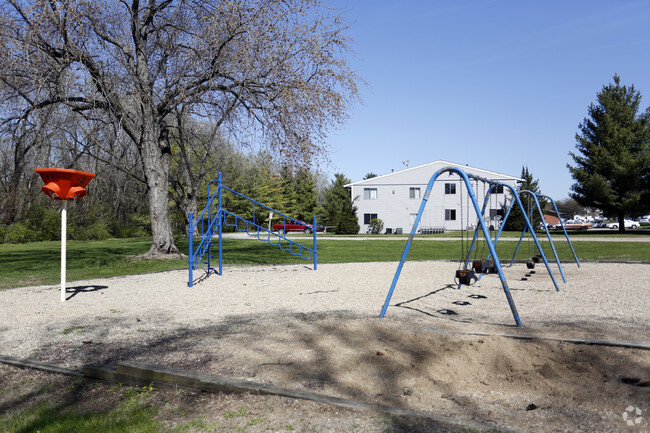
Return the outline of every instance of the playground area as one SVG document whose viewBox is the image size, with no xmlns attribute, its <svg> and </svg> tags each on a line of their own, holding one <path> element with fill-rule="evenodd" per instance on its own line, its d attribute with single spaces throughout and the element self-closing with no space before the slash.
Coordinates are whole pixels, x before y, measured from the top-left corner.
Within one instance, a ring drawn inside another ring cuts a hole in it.
<svg viewBox="0 0 650 433">
<path fill-rule="evenodd" d="M 504 269 L 524 327 L 516 327 L 497 275 L 486 275 L 475 284 L 457 290 L 453 278 L 458 262 L 422 261 L 406 263 L 384 319 L 377 318 L 398 263 L 355 263 L 319 265 L 317 272 L 305 265 L 236 267 L 187 287 L 187 270 L 69 283 L 66 302 L 60 302 L 56 286 L 41 286 L 0 291 L 3 314 L 0 337 L 1 354 L 75 367 L 96 363 L 112 365 L 121 360 L 134 360 L 375 403 L 523 431 L 647 431 L 650 414 L 650 299 L 648 292 L 650 264 L 566 264 L 567 281 L 558 292 L 542 270 L 521 281 L 527 269 L 522 263 Z M 641 424 L 629 426 L 621 416 L 630 405 L 643 412 Z M 606 340 L 612 344 L 588 345 L 574 340 Z"/>
</svg>

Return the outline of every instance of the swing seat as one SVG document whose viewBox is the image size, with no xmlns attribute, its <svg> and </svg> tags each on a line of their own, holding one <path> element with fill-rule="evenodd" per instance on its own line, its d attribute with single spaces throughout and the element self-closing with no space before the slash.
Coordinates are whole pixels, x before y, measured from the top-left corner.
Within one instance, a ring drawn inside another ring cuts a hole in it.
<svg viewBox="0 0 650 433">
<path fill-rule="evenodd" d="M 539 263 L 541 258 L 541 256 L 539 255 L 532 257 L 532 261 L 535 263 Z"/>
<path fill-rule="evenodd" d="M 472 284 L 472 280 L 477 281 L 476 273 L 472 270 L 462 270 L 460 269 L 456 271 L 456 277 L 458 280 L 459 284 L 466 285 L 468 286 Z"/>
<path fill-rule="evenodd" d="M 490 267 L 490 262 L 486 260 L 474 260 L 473 263 L 473 269 L 475 273 L 485 274 L 489 272 L 491 265 Z"/>
<path fill-rule="evenodd" d="M 534 259 L 526 262 L 527 269 L 534 269 L 535 267 L 535 263 Z"/>
</svg>

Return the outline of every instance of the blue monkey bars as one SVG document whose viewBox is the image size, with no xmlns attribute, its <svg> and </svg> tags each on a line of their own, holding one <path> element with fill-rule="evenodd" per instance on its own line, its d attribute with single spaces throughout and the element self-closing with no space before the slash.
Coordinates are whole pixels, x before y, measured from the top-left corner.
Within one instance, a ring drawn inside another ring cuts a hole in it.
<svg viewBox="0 0 650 433">
<path fill-rule="evenodd" d="M 482 211 L 477 202 L 475 192 L 471 185 L 470 178 L 475 180 L 484 182 L 490 185 L 502 185 L 510 189 L 514 199 L 521 209 L 527 226 L 537 246 L 540 247 L 537 238 L 516 191 L 511 185 L 469 174 L 455 167 L 444 167 L 433 174 L 425 190 L 422 201 L 397 269 L 380 314 L 382 319 L 385 315 L 412 243 L 422 216 L 428 201 L 435 181 L 442 173 L 449 172 L 455 172 L 462 178 L 472 202 L 481 229 L 488 246 L 490 256 L 492 257 L 515 322 L 517 326 L 523 326 L 517 310 L 505 277 L 492 239 L 482 217 L 485 206 L 484 204 Z"/>
<path fill-rule="evenodd" d="M 191 211 L 189 215 L 189 256 L 188 260 L 189 270 L 189 277 L 188 286 L 193 287 L 193 272 L 202 263 L 207 264 L 207 276 L 212 271 L 222 276 L 223 258 L 223 247 L 222 240 L 224 227 L 232 227 L 235 231 L 244 232 L 249 236 L 254 237 L 304 260 L 313 259 L 313 268 L 317 271 L 317 224 L 315 215 L 311 227 L 254 200 L 223 185 L 221 172 L 217 180 L 208 183 L 208 204 L 195 220 Z M 287 238 L 284 233 L 276 233 L 272 231 L 272 227 L 264 227 L 255 222 L 256 216 L 260 217 L 267 212 L 279 215 L 283 224 L 290 223 L 304 225 L 305 229 L 312 232 L 312 247 L 310 248 Z M 231 193 L 236 197 L 243 200 L 251 205 L 251 220 L 226 210 L 223 205 L 223 197 L 225 191 Z M 218 270 L 213 269 L 211 260 L 214 236 L 218 237 Z M 200 233 L 198 245 L 194 246 L 194 239 L 196 231 Z M 211 192 L 212 184 L 217 184 L 216 190 Z"/>
</svg>

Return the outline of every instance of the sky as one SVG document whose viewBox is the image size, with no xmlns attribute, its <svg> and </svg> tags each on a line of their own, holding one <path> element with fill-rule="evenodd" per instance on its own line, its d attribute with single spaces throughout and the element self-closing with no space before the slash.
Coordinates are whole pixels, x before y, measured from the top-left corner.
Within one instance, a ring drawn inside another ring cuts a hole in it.
<svg viewBox="0 0 650 433">
<path fill-rule="evenodd" d="M 368 83 L 361 88 L 362 102 L 354 105 L 345 126 L 331 132 L 327 140 L 330 163 L 322 167 L 330 179 L 338 172 L 355 181 L 362 180 L 367 173 L 384 174 L 419 165 L 439 159 L 517 176 L 525 165 L 539 182 L 541 192 L 558 200 L 568 197 L 573 182 L 566 164 L 573 162 L 568 153 L 574 151 L 580 123 L 587 117 L 589 104 L 596 103 L 597 94 L 619 74 L 622 85 L 633 86 L 642 94 L 641 111 L 650 105 L 650 1 L 550 0 L 542 1 L 512 0 L 392 0 L 323 0 L 327 5 L 344 10 L 350 28 L 347 34 L 354 40 L 354 55 L 347 62 Z"/>
</svg>

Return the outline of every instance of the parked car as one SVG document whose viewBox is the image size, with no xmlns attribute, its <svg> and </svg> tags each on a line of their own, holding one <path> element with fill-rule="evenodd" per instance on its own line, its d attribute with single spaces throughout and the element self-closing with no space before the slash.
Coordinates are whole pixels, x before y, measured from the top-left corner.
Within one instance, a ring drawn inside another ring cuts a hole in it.
<svg viewBox="0 0 650 433">
<path fill-rule="evenodd" d="M 625 218 L 624 223 L 625 228 L 635 229 L 639 227 L 640 226 L 639 222 L 627 219 L 626 220 Z M 607 223 L 607 227 L 611 229 L 618 229 L 619 225 L 618 221 L 614 222 Z"/>
<path fill-rule="evenodd" d="M 310 234 L 313 233 L 313 225 L 300 221 L 290 221 L 289 223 L 273 224 L 273 230 L 281 234 L 292 232 L 302 232 L 306 234 Z M 317 225 L 317 231 L 320 232 L 325 230 L 325 226 Z"/>
<path fill-rule="evenodd" d="M 584 231 L 589 229 L 593 224 L 585 222 L 578 220 L 567 220 L 563 222 L 564 226 L 566 230 L 580 230 Z M 560 229 L 563 227 L 559 224 L 548 225 L 548 229 Z"/>
<path fill-rule="evenodd" d="M 647 215 L 640 218 L 638 219 L 639 223 L 650 223 L 650 215 Z"/>
</svg>

